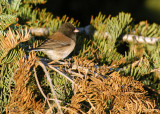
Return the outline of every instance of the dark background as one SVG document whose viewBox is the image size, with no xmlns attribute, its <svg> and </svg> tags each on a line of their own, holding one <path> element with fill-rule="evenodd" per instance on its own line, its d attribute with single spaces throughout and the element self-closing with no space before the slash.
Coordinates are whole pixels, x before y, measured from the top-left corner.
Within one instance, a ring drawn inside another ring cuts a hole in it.
<svg viewBox="0 0 160 114">
<path fill-rule="evenodd" d="M 99 12 L 101 12 L 107 16 L 110 14 L 113 16 L 115 16 L 120 12 L 122 11 L 130 13 L 134 19 L 135 23 L 138 23 L 139 21 L 146 20 L 150 23 L 156 22 L 156 23 L 160 24 L 160 0 L 48 0 L 46 4 L 40 6 L 40 7 L 45 8 L 47 8 L 47 11 L 52 12 L 54 16 L 59 16 L 61 17 L 66 14 L 68 16 L 80 21 L 80 26 L 85 26 L 89 24 L 90 23 L 91 15 L 95 16 L 94 17 L 98 15 Z"/>
</svg>

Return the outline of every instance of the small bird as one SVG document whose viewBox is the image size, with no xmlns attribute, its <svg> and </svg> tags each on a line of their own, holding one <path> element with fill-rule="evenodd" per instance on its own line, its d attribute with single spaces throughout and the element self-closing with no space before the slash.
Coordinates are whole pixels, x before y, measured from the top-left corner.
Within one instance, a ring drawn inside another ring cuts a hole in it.
<svg viewBox="0 0 160 114">
<path fill-rule="evenodd" d="M 58 60 L 66 58 L 74 49 L 76 44 L 76 33 L 80 31 L 74 27 L 71 23 L 67 22 L 63 24 L 62 24 L 58 30 L 52 35 L 48 37 L 48 39 L 41 44 L 41 45 L 36 48 L 29 50 L 32 51 L 41 51 L 48 56 L 49 59 L 54 60 Z"/>
</svg>

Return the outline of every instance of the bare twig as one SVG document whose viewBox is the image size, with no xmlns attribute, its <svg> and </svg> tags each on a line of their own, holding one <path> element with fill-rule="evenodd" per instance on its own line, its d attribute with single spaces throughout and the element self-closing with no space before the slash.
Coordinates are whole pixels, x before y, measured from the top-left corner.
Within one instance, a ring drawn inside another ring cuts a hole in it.
<svg viewBox="0 0 160 114">
<path fill-rule="evenodd" d="M 159 39 L 154 37 L 147 37 L 134 35 L 128 34 L 130 35 L 126 34 L 122 37 L 122 41 L 126 41 L 131 42 L 141 43 L 154 44 L 159 41 Z M 110 35 L 106 32 L 102 32 L 101 35 L 102 33 L 104 38 L 108 36 L 110 39 Z M 96 37 L 98 34 L 97 30 L 94 34 L 95 34 Z"/>
<path fill-rule="evenodd" d="M 95 108 L 89 98 L 87 98 L 87 99 L 93 110 L 95 110 Z M 85 97 L 87 97 L 86 94 Z"/>
<path fill-rule="evenodd" d="M 55 103 L 56 103 L 59 110 L 61 114 L 63 114 L 62 109 L 61 111 L 61 107 L 56 96 L 55 90 L 54 90 L 53 86 L 52 81 L 46 68 L 44 64 L 40 61 L 38 61 L 38 64 L 41 66 L 47 77 L 47 79 L 49 83 L 52 93 L 55 99 Z"/>
<path fill-rule="evenodd" d="M 97 73 L 93 72 L 87 68 L 85 67 L 78 66 L 75 64 L 70 64 L 74 67 L 71 68 L 75 70 L 78 69 L 82 69 L 89 72 L 94 73 L 95 76 L 99 76 L 104 78 L 105 77 Z M 74 72 L 70 70 L 66 70 L 70 73 L 72 73 L 76 75 L 77 76 L 84 77 L 84 75 Z M 67 62 L 62 62 L 56 61 L 60 64 L 65 65 L 70 65 L 65 63 Z M 49 66 L 49 65 L 48 64 L 48 66 Z M 96 65 L 96 67 L 97 67 L 97 66 Z M 50 66 L 50 68 L 51 68 L 51 67 Z M 55 68 L 55 67 L 54 66 L 54 68 Z M 57 68 L 56 67 L 56 69 L 57 69 Z M 57 71 L 56 70 L 56 72 L 57 72 Z M 68 76 L 67 75 L 67 77 L 68 77 Z"/>
<path fill-rule="evenodd" d="M 50 99 L 49 100 L 54 101 L 56 100 L 52 98 L 48 98 Z M 63 101 L 59 100 L 57 101 L 61 102 Z"/>
<path fill-rule="evenodd" d="M 61 75 L 65 77 L 67 79 L 74 84 L 76 83 L 68 76 L 59 70 L 55 67 L 51 65 L 48 65 L 50 68 L 57 72 Z"/>
<path fill-rule="evenodd" d="M 143 93 L 137 92 L 139 93 L 133 92 L 124 92 L 127 94 L 144 94 L 148 92 L 141 92 Z"/>
<path fill-rule="evenodd" d="M 50 68 L 57 72 L 61 75 L 68 79 L 68 80 L 72 82 L 72 84 L 76 85 L 74 81 L 70 78 L 68 77 L 70 76 L 68 76 L 62 72 L 57 68 L 53 66 L 49 65 L 48 65 Z M 90 100 L 90 99 L 87 98 L 87 99 L 93 110 L 95 110 L 95 108 Z M 82 69 L 82 67 L 79 66 L 77 67 Z M 89 71 L 87 68 L 83 68 L 88 71 Z M 72 71 L 72 73 L 77 74 L 77 73 L 76 73 Z M 68 70 L 68 72 L 71 72 L 71 70 Z M 96 75 L 98 75 L 97 72 Z M 84 77 L 83 74 L 82 76 Z M 87 97 L 86 94 L 85 96 Z M 91 72 L 92 71 L 90 71 L 90 72 Z M 78 74 L 78 75 L 79 75 L 80 74 Z"/>
<path fill-rule="evenodd" d="M 49 106 L 50 108 L 51 106 L 51 105 L 48 100 L 48 99 L 44 93 L 39 83 L 36 71 L 35 67 L 33 68 L 36 82 L 39 89 L 41 93 L 47 102 Z"/>
<path fill-rule="evenodd" d="M 82 78 L 85 76 L 81 74 L 75 72 L 70 69 L 66 69 L 67 72 L 71 74 L 79 77 Z"/>
</svg>

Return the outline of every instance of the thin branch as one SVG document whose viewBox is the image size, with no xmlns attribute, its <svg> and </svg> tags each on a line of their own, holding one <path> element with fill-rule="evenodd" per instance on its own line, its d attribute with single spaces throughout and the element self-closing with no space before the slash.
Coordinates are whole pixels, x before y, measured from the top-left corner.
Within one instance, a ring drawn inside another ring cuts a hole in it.
<svg viewBox="0 0 160 114">
<path fill-rule="evenodd" d="M 78 66 L 75 64 L 70 64 L 74 67 L 71 68 L 74 70 L 78 69 L 82 69 L 86 71 L 88 71 L 92 73 L 94 73 L 95 76 L 99 76 L 104 78 L 105 77 L 97 73 L 93 72 L 87 68 L 85 67 Z M 77 76 L 84 77 L 84 75 L 80 74 L 77 75 L 77 73 L 70 70 L 66 70 L 70 73 L 72 73 L 76 75 Z M 65 65 L 70 65 L 65 63 L 67 62 L 64 62 L 56 61 L 60 64 Z M 58 68 L 53 67 L 56 69 Z M 60 70 L 56 71 L 59 73 L 58 71 Z M 48 66 L 49 66 L 49 65 L 48 64 Z M 51 65 L 51 67 L 52 67 L 52 66 Z M 96 65 L 96 67 L 97 67 L 97 66 Z M 65 74 L 64 73 L 64 75 L 65 75 Z M 68 77 L 68 76 L 67 75 L 67 77 Z"/>
<path fill-rule="evenodd" d="M 82 78 L 85 76 L 81 74 L 75 72 L 70 69 L 66 69 L 67 72 L 71 74 L 79 77 Z"/>
<path fill-rule="evenodd" d="M 154 44 L 159 41 L 159 39 L 154 37 L 149 37 L 139 36 L 130 34 L 126 34 L 122 37 L 122 41 L 135 42 L 139 43 L 143 43 Z M 108 37 L 106 36 L 110 37 L 110 36 L 107 32 L 105 32 L 101 34 L 104 34 L 104 37 Z M 97 31 L 96 33 L 95 31 L 95 35 L 98 35 Z"/>
<path fill-rule="evenodd" d="M 70 76 L 68 76 L 59 70 L 55 67 L 50 65 L 48 65 L 50 68 L 57 72 L 61 75 L 62 75 L 70 81 L 72 82 L 72 84 L 76 85 L 74 81 L 73 80 L 68 77 Z M 93 109 L 95 110 L 95 108 L 89 99 L 87 98 L 88 101 L 92 108 Z M 78 67 L 80 67 L 79 65 Z M 82 68 L 82 67 L 81 66 L 81 68 Z M 85 69 L 86 71 L 86 68 Z M 87 70 L 88 72 L 88 69 Z M 72 73 L 73 73 L 73 72 L 72 71 Z M 83 77 L 84 77 L 84 76 L 83 75 Z M 86 97 L 87 97 L 87 96 L 86 95 Z"/>
<path fill-rule="evenodd" d="M 51 65 L 48 65 L 49 67 L 58 73 L 63 76 L 67 79 L 72 83 L 75 84 L 75 82 L 68 76 L 62 72 L 60 71 L 55 67 Z"/>
<path fill-rule="evenodd" d="M 95 108 L 89 98 L 87 98 L 87 99 L 93 110 L 95 110 Z M 87 97 L 86 94 L 85 96 Z"/>
<path fill-rule="evenodd" d="M 48 98 L 50 99 L 49 100 L 54 101 L 56 100 L 52 98 Z M 63 101 L 59 100 L 57 101 L 61 102 Z"/>
<path fill-rule="evenodd" d="M 55 98 L 55 103 L 56 103 L 61 114 L 63 114 L 62 109 L 61 111 L 61 107 L 56 96 L 55 90 L 54 90 L 51 78 L 50 79 L 49 73 L 46 68 L 44 64 L 40 61 L 37 61 L 39 65 L 43 68 L 43 70 L 45 73 L 47 77 L 47 79 L 49 83 L 52 93 Z"/>
<path fill-rule="evenodd" d="M 157 38 L 152 37 L 154 38 L 151 37 L 147 37 L 134 35 L 124 35 L 122 39 L 123 39 L 123 41 L 133 42 L 142 43 L 154 44 L 160 40 Z"/>
<path fill-rule="evenodd" d="M 39 83 L 36 71 L 35 66 L 33 69 L 36 82 L 39 89 L 41 93 L 47 102 L 49 106 L 50 108 L 51 106 L 49 102 L 48 99 L 44 93 Z"/>
<path fill-rule="evenodd" d="M 123 93 L 130 94 L 144 94 L 148 92 L 137 93 L 135 92 L 125 92 Z"/>
</svg>

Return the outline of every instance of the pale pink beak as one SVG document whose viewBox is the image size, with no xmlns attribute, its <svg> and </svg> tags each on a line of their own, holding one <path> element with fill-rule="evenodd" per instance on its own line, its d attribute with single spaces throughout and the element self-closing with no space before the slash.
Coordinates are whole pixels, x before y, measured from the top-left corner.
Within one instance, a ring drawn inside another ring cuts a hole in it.
<svg viewBox="0 0 160 114">
<path fill-rule="evenodd" d="M 76 28 L 73 32 L 77 33 L 78 32 L 80 31 L 77 29 Z"/>
</svg>

